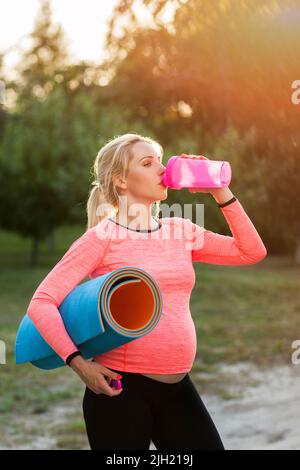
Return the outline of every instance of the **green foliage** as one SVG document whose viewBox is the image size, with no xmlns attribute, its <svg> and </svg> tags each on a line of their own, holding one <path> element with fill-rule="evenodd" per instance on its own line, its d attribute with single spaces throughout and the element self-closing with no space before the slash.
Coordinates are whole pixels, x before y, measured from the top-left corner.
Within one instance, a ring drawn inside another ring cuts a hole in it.
<svg viewBox="0 0 300 470">
<path fill-rule="evenodd" d="M 85 223 L 85 210 L 94 159 L 99 149 L 107 140 L 126 132 L 137 132 L 156 138 L 165 147 L 164 164 L 170 156 L 182 153 L 204 154 L 212 159 L 229 161 L 233 169 L 231 189 L 240 200 L 262 236 L 269 252 L 293 254 L 298 245 L 300 251 L 300 200 L 297 193 L 300 170 L 298 152 L 300 144 L 298 128 L 298 107 L 291 103 L 292 82 L 297 79 L 298 65 L 295 49 L 300 30 L 292 20 L 298 4 L 296 0 L 284 2 L 270 0 L 237 2 L 233 0 L 214 2 L 199 1 L 147 0 L 141 2 L 152 15 L 156 28 L 141 27 L 134 12 L 137 0 L 121 1 L 116 5 L 107 38 L 107 49 L 111 54 L 110 58 L 98 66 L 83 63 L 70 65 L 63 31 L 52 23 L 49 2 L 45 0 L 31 36 L 33 46 L 22 58 L 19 69 L 22 80 L 13 86 L 17 95 L 14 109 L 2 115 L 0 127 L 0 225 L 39 241 L 66 221 Z M 211 229 L 229 233 L 227 226 L 210 196 L 170 190 L 166 204 L 206 202 L 205 224 Z M 175 7 L 173 19 L 167 25 L 162 19 L 163 10 L 171 6 Z M 128 20 L 127 27 L 121 28 L 125 15 Z"/>
<path fill-rule="evenodd" d="M 233 182 L 237 194 L 255 216 L 270 248 L 276 253 L 293 253 L 296 245 L 300 246 L 300 203 L 297 188 L 300 175 L 299 154 L 299 107 L 292 103 L 292 83 L 299 78 L 298 58 L 295 52 L 299 37 L 299 2 L 295 0 L 285 2 L 271 0 L 238 2 L 231 0 L 216 2 L 192 0 L 176 2 L 172 0 L 149 0 L 142 2 L 152 15 L 156 29 L 141 28 L 137 16 L 132 12 L 138 1 L 130 0 L 117 5 L 107 38 L 107 46 L 111 51 L 111 60 L 106 61 L 105 68 L 114 71 L 114 79 L 111 83 L 116 100 L 123 106 L 129 103 L 133 116 L 138 115 L 152 127 L 163 144 L 176 146 L 178 138 L 186 137 L 185 153 L 204 154 L 209 150 L 213 159 L 222 159 L 232 162 L 234 167 Z M 160 16 L 164 8 L 178 6 L 170 24 L 164 24 Z M 207 140 L 216 141 L 215 148 L 206 146 Z M 129 26 L 124 22 L 125 16 L 129 22 Z"/>
<path fill-rule="evenodd" d="M 3 228 L 13 229 L 26 236 L 33 236 L 42 240 L 51 230 L 68 220 L 77 203 L 85 198 L 89 180 L 89 168 L 94 157 L 93 153 L 97 145 L 97 137 L 91 126 L 89 134 L 86 130 L 85 121 L 95 122 L 95 109 L 89 99 L 85 98 L 84 105 L 80 96 L 76 97 L 71 104 L 61 90 L 57 88 L 43 101 L 32 100 L 30 105 L 23 108 L 22 114 L 11 116 L 7 123 L 0 149 L 1 178 L 0 185 L 1 200 L 5 203 L 1 206 L 1 224 Z"/>
</svg>

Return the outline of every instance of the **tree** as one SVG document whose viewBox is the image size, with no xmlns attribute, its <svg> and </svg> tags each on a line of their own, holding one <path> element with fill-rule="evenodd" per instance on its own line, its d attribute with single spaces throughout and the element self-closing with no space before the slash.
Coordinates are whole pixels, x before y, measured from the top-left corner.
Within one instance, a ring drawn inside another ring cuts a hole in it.
<svg viewBox="0 0 300 470">
<path fill-rule="evenodd" d="M 70 61 L 67 45 L 62 27 L 58 24 L 52 23 L 52 14 L 49 0 L 43 0 L 35 22 L 33 30 L 29 37 L 32 46 L 24 53 L 17 70 L 20 77 L 18 95 L 18 101 L 20 104 L 29 100 L 33 97 L 40 99 L 45 99 L 47 95 L 54 87 L 56 83 L 56 78 L 59 74 Z"/>
<path fill-rule="evenodd" d="M 52 253 L 54 248 L 53 243 L 55 229 L 63 223 L 82 220 L 84 200 L 86 196 L 89 178 L 89 167 L 97 145 L 98 118 L 92 97 L 84 93 L 86 64 L 69 65 L 69 58 L 62 28 L 52 23 L 50 4 L 48 0 L 43 0 L 33 30 L 29 37 L 31 41 L 31 48 L 25 52 L 18 67 L 19 79 L 10 86 L 18 93 L 14 109 L 7 115 L 6 124 L 3 128 L 3 138 L 0 144 L 0 164 L 1 226 L 32 238 L 31 264 L 36 264 L 38 260 L 39 242 L 46 237 L 50 238 Z"/>
<path fill-rule="evenodd" d="M 56 88 L 44 102 L 33 101 L 18 115 L 11 115 L 6 126 L 0 150 L 0 160 L 1 174 L 0 181 L 1 215 L 0 219 L 2 228 L 13 230 L 24 236 L 30 236 L 33 241 L 31 256 L 31 264 L 37 264 L 39 242 L 53 233 L 56 228 L 65 223 L 82 219 L 83 208 L 78 205 L 85 200 L 90 177 L 89 171 L 97 144 L 97 137 L 91 124 L 87 133 L 87 123 L 96 123 L 95 110 L 92 101 L 85 96 L 78 96 L 71 105 L 63 92 Z"/>
<path fill-rule="evenodd" d="M 142 2 L 152 15 L 154 22 L 153 27 L 141 27 L 134 12 L 137 0 L 119 0 L 107 38 L 107 47 L 113 56 L 105 62 L 105 67 L 112 70 L 111 94 L 121 105 L 130 106 L 133 116 L 140 116 L 166 145 L 176 135 L 195 132 L 199 124 L 206 134 L 218 138 L 233 126 L 241 136 L 246 136 L 251 129 L 255 129 L 255 139 L 244 153 L 237 167 L 247 172 L 237 175 L 245 183 L 243 189 L 253 198 L 252 206 L 257 205 L 257 194 L 254 181 L 257 176 L 256 186 L 263 185 L 263 191 L 268 201 L 267 217 L 263 217 L 266 207 L 261 207 L 262 215 L 259 220 L 265 220 L 265 233 L 274 252 L 288 248 L 290 253 L 300 252 L 300 229 L 299 225 L 300 201 L 297 194 L 297 183 L 300 177 L 299 152 L 299 107 L 291 104 L 291 84 L 298 78 L 299 66 L 296 51 L 300 33 L 300 0 L 244 0 L 240 2 L 233 0 L 220 1 L 200 0 L 172 1 L 146 0 Z M 165 6 L 178 6 L 170 24 L 165 24 L 159 17 Z M 181 102 L 190 111 L 189 116 L 183 116 Z M 199 149 L 203 148 L 203 141 L 199 138 Z M 283 227 L 289 227 L 288 235 Z"/>
</svg>

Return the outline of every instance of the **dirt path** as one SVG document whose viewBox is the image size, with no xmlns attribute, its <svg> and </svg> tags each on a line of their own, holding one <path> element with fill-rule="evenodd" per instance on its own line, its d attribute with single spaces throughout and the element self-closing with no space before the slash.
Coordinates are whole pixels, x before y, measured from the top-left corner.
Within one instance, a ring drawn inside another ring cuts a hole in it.
<svg viewBox="0 0 300 470">
<path fill-rule="evenodd" d="M 224 444 L 227 449 L 264 449 L 268 450 L 291 449 L 300 449 L 300 435 L 299 431 L 300 419 L 300 409 L 298 401 L 300 393 L 300 366 L 278 366 L 262 370 L 248 364 L 240 364 L 232 366 L 224 366 L 223 372 L 232 376 L 232 394 L 242 394 L 238 399 L 222 400 L 216 397 L 205 397 L 205 402 L 213 417 L 223 439 Z M 257 386 L 243 386 L 244 380 L 251 382 Z"/>
<path fill-rule="evenodd" d="M 223 399 L 217 396 L 202 395 L 197 381 L 197 388 L 219 431 L 226 449 L 244 450 L 248 449 L 267 450 L 300 450 L 300 435 L 299 431 L 300 421 L 300 409 L 298 400 L 300 395 L 300 366 L 278 366 L 262 370 L 250 364 L 237 364 L 233 366 L 223 365 L 221 369 L 226 389 L 232 397 L 236 396 L 238 398 Z M 221 371 L 218 378 L 220 380 Z M 155 448 L 152 443 L 151 448 Z"/>
</svg>

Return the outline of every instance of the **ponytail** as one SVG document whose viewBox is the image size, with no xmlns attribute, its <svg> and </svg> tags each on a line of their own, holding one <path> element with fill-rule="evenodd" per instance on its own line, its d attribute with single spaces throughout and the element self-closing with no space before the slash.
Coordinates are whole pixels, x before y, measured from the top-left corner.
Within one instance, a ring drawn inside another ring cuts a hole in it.
<svg viewBox="0 0 300 470">
<path fill-rule="evenodd" d="M 98 185 L 94 185 L 90 191 L 87 203 L 87 230 L 97 225 L 103 219 L 111 216 L 114 212 L 110 204 L 105 201 L 104 193 L 103 192 Z"/>
</svg>

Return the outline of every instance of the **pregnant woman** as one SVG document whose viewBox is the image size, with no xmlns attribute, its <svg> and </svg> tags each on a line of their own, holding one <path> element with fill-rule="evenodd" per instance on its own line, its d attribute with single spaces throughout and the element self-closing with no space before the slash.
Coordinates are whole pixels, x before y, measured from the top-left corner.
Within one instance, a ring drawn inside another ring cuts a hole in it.
<svg viewBox="0 0 300 470">
<path fill-rule="evenodd" d="M 249 265 L 259 263 L 266 255 L 266 249 L 257 231 L 238 200 L 228 188 L 194 189 L 189 191 L 210 192 L 222 212 L 232 233 L 232 237 L 215 233 L 182 217 L 158 217 L 159 201 L 167 199 L 167 189 L 161 183 L 165 168 L 162 163 L 162 146 L 152 139 L 132 132 L 114 138 L 101 148 L 94 163 L 95 180 L 87 202 L 88 225 L 84 234 L 75 241 L 38 287 L 30 302 L 27 313 L 43 337 L 80 378 L 86 386 L 83 401 L 83 415 L 91 449 L 149 449 L 151 439 L 157 449 L 223 450 L 224 446 L 214 423 L 189 375 L 196 355 L 197 345 L 196 331 L 189 307 L 190 297 L 195 281 L 194 262 L 228 265 Z M 159 323 L 149 334 L 88 360 L 84 358 L 66 331 L 58 308 L 66 296 L 87 276 L 93 279 L 119 267 L 134 266 L 144 269 L 156 280 L 162 292 L 164 309 Z M 113 389 L 111 380 L 122 377 L 122 389 Z M 110 243 L 103 243 L 108 235 Z M 189 158 L 206 158 L 194 156 Z"/>
</svg>

